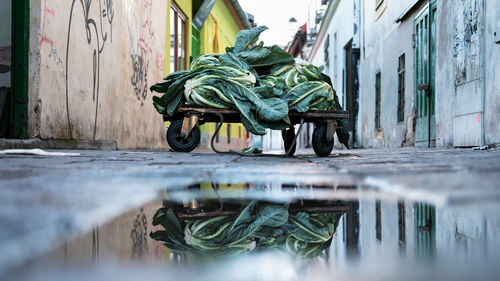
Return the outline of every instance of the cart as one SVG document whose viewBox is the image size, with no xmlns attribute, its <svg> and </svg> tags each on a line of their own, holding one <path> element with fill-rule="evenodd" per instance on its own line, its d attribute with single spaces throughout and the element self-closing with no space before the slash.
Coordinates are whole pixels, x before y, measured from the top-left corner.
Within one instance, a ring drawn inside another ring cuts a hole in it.
<svg viewBox="0 0 500 281">
<path fill-rule="evenodd" d="M 180 105 L 175 112 L 173 116 L 165 116 L 164 121 L 171 121 L 166 137 L 169 145 L 175 152 L 189 152 L 195 149 L 199 145 L 201 133 L 196 124 L 203 124 L 207 122 L 217 122 L 216 130 L 211 140 L 211 146 L 214 151 L 218 153 L 225 153 L 214 148 L 214 140 L 218 134 L 223 123 L 241 123 L 240 115 L 238 111 L 230 109 L 222 109 L 202 107 L 193 105 Z M 296 149 L 296 140 L 305 122 L 315 124 L 312 139 L 313 148 L 316 155 L 324 157 L 330 155 L 334 145 L 334 134 L 337 128 L 339 119 L 349 118 L 348 111 L 329 111 L 316 111 L 301 113 L 290 111 L 289 116 L 291 123 L 291 128 L 282 131 L 282 135 L 286 156 L 293 156 Z M 296 135 L 294 128 L 295 124 L 301 124 Z M 230 153 L 237 153 L 234 150 Z"/>
</svg>

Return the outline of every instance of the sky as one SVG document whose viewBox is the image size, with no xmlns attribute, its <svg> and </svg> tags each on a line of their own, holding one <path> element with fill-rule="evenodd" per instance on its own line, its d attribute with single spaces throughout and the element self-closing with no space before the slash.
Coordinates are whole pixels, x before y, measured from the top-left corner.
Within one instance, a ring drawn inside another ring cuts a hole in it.
<svg viewBox="0 0 500 281">
<path fill-rule="evenodd" d="M 263 32 L 260 37 L 260 41 L 264 41 L 265 45 L 272 45 L 277 44 L 281 46 L 285 46 L 290 41 L 297 30 L 297 28 L 307 22 L 308 18 L 308 4 L 317 1 L 311 0 L 238 0 L 242 9 L 255 16 L 255 22 L 259 25 L 266 25 L 270 29 Z M 294 27 L 290 26 L 289 21 L 293 17 L 298 21 Z"/>
</svg>

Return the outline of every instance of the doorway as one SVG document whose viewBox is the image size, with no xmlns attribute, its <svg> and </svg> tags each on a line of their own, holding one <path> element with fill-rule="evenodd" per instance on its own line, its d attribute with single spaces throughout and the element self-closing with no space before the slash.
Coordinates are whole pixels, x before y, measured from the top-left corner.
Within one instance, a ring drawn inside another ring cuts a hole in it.
<svg viewBox="0 0 500 281">
<path fill-rule="evenodd" d="M 417 14 L 414 25 L 415 51 L 415 104 L 416 116 L 415 139 L 415 147 L 435 147 L 435 126 L 436 122 L 435 117 L 435 90 L 435 55 L 436 23 L 437 8 L 437 4 L 435 0 L 428 4 Z"/>
<path fill-rule="evenodd" d="M 348 122 L 349 126 L 349 132 L 350 136 L 349 141 L 349 147 L 357 147 L 356 132 L 357 132 L 356 123 L 357 115 L 359 106 L 358 103 L 358 69 L 357 67 L 359 59 L 359 49 L 352 49 L 352 39 L 344 46 L 345 60 L 344 92 L 344 107 L 349 113 L 349 118 Z"/>
</svg>

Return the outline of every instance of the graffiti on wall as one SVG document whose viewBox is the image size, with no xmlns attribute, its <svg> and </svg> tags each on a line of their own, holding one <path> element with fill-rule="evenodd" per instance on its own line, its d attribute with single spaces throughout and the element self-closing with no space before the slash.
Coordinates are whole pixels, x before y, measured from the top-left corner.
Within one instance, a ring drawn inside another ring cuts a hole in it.
<svg viewBox="0 0 500 281">
<path fill-rule="evenodd" d="M 143 209 L 140 209 L 140 213 L 136 217 L 130 235 L 132 241 L 132 245 L 131 258 L 134 259 L 143 259 L 148 253 L 147 241 L 148 235 L 147 218 L 145 214 Z"/>
<path fill-rule="evenodd" d="M 140 27 L 138 40 L 135 43 L 135 48 L 131 50 L 132 68 L 131 84 L 134 90 L 135 95 L 137 99 L 143 107 L 148 91 L 148 72 L 150 69 L 150 61 L 154 58 L 157 65 L 163 62 L 162 56 L 157 55 L 155 59 L 153 49 L 156 38 L 152 23 L 152 2 L 149 0 L 142 0 L 142 16 L 140 20 Z"/>
<path fill-rule="evenodd" d="M 46 23 L 46 19 L 47 15 L 50 15 L 55 16 L 55 12 L 54 9 L 49 9 L 47 6 L 47 5 L 46 1 L 44 1 L 42 26 L 41 30 L 41 34 L 40 47 L 45 43 L 51 46 L 52 49 L 54 44 L 54 43 L 52 39 L 49 38 L 46 34 L 45 29 Z"/>
<path fill-rule="evenodd" d="M 113 0 L 72 0 L 69 18 L 66 51 L 66 63 L 65 78 L 67 119 L 69 128 L 70 137 L 73 138 L 72 124 L 72 112 L 83 105 L 81 103 L 90 103 L 95 106 L 95 112 L 93 122 L 93 138 L 95 139 L 98 119 L 100 82 L 101 78 L 101 57 L 106 45 L 112 43 L 114 11 L 113 4 Z M 76 84 L 83 79 L 87 81 L 91 81 L 88 91 L 92 92 L 91 98 L 86 96 L 85 91 L 73 86 L 72 83 Z M 74 39 L 82 39 L 82 36 L 87 45 L 71 44 Z M 80 97 L 80 99 L 75 99 L 70 95 L 75 95 Z"/>
</svg>

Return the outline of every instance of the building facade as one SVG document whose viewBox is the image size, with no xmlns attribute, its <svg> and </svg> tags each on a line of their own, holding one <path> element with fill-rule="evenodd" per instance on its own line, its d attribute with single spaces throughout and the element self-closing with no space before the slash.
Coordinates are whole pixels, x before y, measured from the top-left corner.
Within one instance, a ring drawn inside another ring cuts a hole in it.
<svg viewBox="0 0 500 281">
<path fill-rule="evenodd" d="M 500 89 L 497 79 L 499 66 L 495 63 L 500 53 L 499 36 L 500 3 L 490 0 L 434 1 L 423 0 L 403 1 L 378 0 L 374 1 L 355 1 L 331 0 L 329 4 L 317 38 L 307 58 L 315 65 L 325 64 L 325 73 L 331 77 L 340 99 L 351 115 L 350 124 L 353 147 L 390 147 L 413 146 L 422 147 L 445 146 L 466 147 L 499 144 L 500 128 L 497 121 L 499 117 Z"/>
<path fill-rule="evenodd" d="M 202 52 L 225 51 L 225 47 L 233 43 L 239 30 L 248 27 L 246 16 L 235 0 L 208 0 L 120 1 L 106 0 L 82 1 L 22 0 L 12 1 L 12 11 L 4 11 L 13 17 L 2 17 L 12 29 L 12 35 L 5 30 L 0 34 L 1 72 L 0 81 L 6 90 L 1 90 L 0 102 L 8 96 L 10 101 L 2 102 L 2 129 L 2 137 L 77 140 L 115 140 L 119 149 L 147 148 L 152 149 L 167 148 L 164 122 L 152 105 L 152 94 L 148 88 L 171 72 L 188 68 L 193 54 L 193 38 L 197 39 L 197 56 Z M 207 1 L 212 3 L 208 22 L 197 34 L 193 34 L 193 20 L 198 8 Z M 12 85 L 4 85 L 10 70 L 10 61 L 12 61 Z M 231 136 L 239 136 L 236 132 L 226 130 Z M 10 53 L 10 37 L 12 37 L 12 59 Z"/>
</svg>

